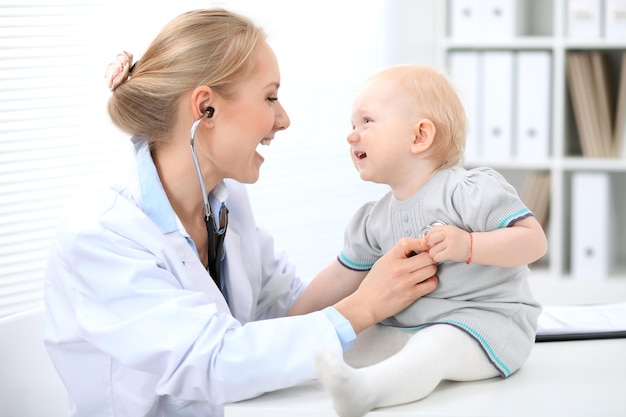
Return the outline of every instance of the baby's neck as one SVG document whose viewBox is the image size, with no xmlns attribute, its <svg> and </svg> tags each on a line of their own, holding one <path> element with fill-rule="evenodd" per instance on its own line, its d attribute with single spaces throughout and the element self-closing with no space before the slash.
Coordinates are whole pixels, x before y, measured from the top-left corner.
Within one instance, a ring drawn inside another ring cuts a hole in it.
<svg viewBox="0 0 626 417">
<path fill-rule="evenodd" d="M 418 169 L 411 175 L 406 176 L 406 180 L 393 185 L 389 183 L 393 195 L 396 199 L 401 201 L 409 198 L 418 192 L 424 185 L 428 183 L 433 176 L 440 170 L 433 165 L 422 169 Z"/>
</svg>

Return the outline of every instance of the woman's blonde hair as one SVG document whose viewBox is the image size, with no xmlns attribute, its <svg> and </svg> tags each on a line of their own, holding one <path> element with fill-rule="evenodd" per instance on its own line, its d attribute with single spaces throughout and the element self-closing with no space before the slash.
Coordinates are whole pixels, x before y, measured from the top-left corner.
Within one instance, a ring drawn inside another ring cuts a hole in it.
<svg viewBox="0 0 626 417">
<path fill-rule="evenodd" d="M 431 154 L 429 158 L 439 162 L 442 169 L 463 163 L 467 129 L 467 120 L 465 110 L 453 85 L 444 74 L 429 66 L 417 65 L 398 65 L 388 68 L 385 72 L 398 76 L 400 84 L 405 90 L 408 96 L 413 102 L 418 110 L 420 118 L 426 118 L 432 121 L 436 129 L 436 133 Z"/>
<path fill-rule="evenodd" d="M 117 87 L 108 101 L 108 111 L 113 123 L 126 133 L 154 142 L 165 138 L 176 114 L 177 102 L 183 94 L 201 85 L 207 85 L 224 97 L 232 96 L 234 87 L 252 70 L 254 51 L 260 39 L 265 39 L 265 33 L 247 18 L 222 9 L 207 9 L 187 12 L 175 18 L 162 29 L 132 70 L 130 78 Z"/>
</svg>

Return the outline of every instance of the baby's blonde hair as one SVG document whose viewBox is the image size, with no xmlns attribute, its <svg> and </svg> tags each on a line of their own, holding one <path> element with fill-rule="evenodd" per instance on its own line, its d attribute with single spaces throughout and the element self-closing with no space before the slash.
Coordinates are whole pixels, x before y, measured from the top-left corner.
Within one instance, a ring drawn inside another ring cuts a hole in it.
<svg viewBox="0 0 626 417">
<path fill-rule="evenodd" d="M 422 65 L 396 65 L 385 69 L 380 74 L 384 76 L 390 76 L 397 80 L 415 105 L 419 118 L 426 118 L 432 121 L 436 128 L 436 133 L 431 154 L 429 158 L 439 162 L 442 169 L 463 163 L 467 129 L 467 121 L 465 111 L 454 87 L 448 78 L 442 73 L 431 67 Z"/>
<path fill-rule="evenodd" d="M 254 51 L 260 39 L 265 39 L 265 33 L 245 17 L 220 9 L 206 9 L 187 12 L 175 18 L 162 29 L 135 66 L 129 79 L 116 88 L 108 102 L 108 111 L 113 123 L 126 133 L 154 142 L 165 139 L 176 115 L 177 102 L 183 94 L 201 85 L 207 85 L 224 97 L 232 96 L 234 87 L 252 70 Z"/>
</svg>

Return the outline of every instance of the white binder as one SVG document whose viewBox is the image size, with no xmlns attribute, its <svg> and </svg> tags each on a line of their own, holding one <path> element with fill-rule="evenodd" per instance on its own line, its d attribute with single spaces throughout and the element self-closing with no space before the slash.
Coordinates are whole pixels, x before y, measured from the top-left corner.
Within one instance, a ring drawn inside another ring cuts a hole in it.
<svg viewBox="0 0 626 417">
<path fill-rule="evenodd" d="M 455 86 L 465 110 L 467 118 L 468 129 L 467 130 L 465 154 L 465 160 L 469 162 L 477 160 L 481 154 L 481 134 L 479 113 L 481 108 L 479 92 L 479 85 L 481 70 L 481 57 L 479 52 L 473 51 L 454 51 L 449 53 L 448 58 L 448 64 L 451 79 Z"/>
<path fill-rule="evenodd" d="M 576 38 L 597 38 L 601 36 L 601 22 L 602 4 L 601 0 L 567 0 L 567 33 L 569 37 Z"/>
<path fill-rule="evenodd" d="M 606 0 L 605 9 L 605 38 L 622 39 L 626 38 L 626 0 Z"/>
<path fill-rule="evenodd" d="M 611 204 L 610 174 L 605 172 L 574 172 L 572 178 L 571 254 L 572 275 L 578 278 L 595 279 L 607 276 L 611 269 L 612 257 L 611 226 L 610 219 L 612 219 Z"/>
<path fill-rule="evenodd" d="M 515 115 L 516 113 L 514 155 L 516 159 L 524 161 L 536 161 L 547 160 L 549 155 L 550 132 L 551 86 L 551 54 L 547 51 L 519 51 L 516 56 L 516 98 Z"/>
<path fill-rule="evenodd" d="M 526 30 L 526 9 L 527 1 L 521 0 L 450 0 L 450 35 L 454 38 L 484 38 L 489 39 L 494 36 L 506 38 L 510 38 L 524 34 Z"/>
<path fill-rule="evenodd" d="M 475 38 L 479 36 L 480 32 L 480 23 L 479 21 L 481 13 L 481 5 L 482 1 L 478 0 L 450 0 L 449 18 L 450 20 L 450 36 L 454 38 Z"/>
<path fill-rule="evenodd" d="M 481 116 L 481 123 L 483 135 L 482 157 L 488 160 L 495 160 L 499 161 L 511 159 L 512 154 L 513 116 L 512 106 L 513 100 L 513 51 L 485 51 L 482 56 L 482 72 L 481 89 L 483 101 Z"/>
<path fill-rule="evenodd" d="M 482 36 L 489 38 L 493 36 L 498 37 L 510 38 L 525 34 L 526 30 L 525 24 L 526 20 L 526 9 L 527 1 L 515 0 L 481 0 L 482 9 L 480 15 L 480 29 Z"/>
</svg>

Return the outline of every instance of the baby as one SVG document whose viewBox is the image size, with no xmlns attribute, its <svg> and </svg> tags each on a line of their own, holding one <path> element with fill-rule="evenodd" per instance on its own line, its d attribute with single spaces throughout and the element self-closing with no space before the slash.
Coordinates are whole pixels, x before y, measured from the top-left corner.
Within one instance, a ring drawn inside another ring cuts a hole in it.
<svg viewBox="0 0 626 417">
<path fill-rule="evenodd" d="M 352 130 L 348 137 L 353 162 L 363 180 L 389 185 L 391 191 L 377 201 L 367 203 L 356 212 L 346 227 L 344 247 L 338 257 L 314 279 L 289 313 L 300 314 L 330 306 L 356 289 L 373 264 L 402 238 L 423 236 L 426 254 L 438 263 L 439 288 L 415 302 L 404 311 L 363 332 L 342 359 L 320 350 L 316 359 L 316 372 L 322 384 L 330 390 L 337 413 L 343 417 L 360 417 L 372 409 L 419 400 L 431 393 L 442 380 L 467 381 L 510 375 L 522 366 L 528 357 L 534 343 L 537 320 L 541 307 L 533 298 L 529 288 L 529 264 L 546 254 L 547 242 L 543 229 L 509 183 L 491 168 L 465 169 L 461 166 L 465 144 L 466 116 L 455 89 L 443 74 L 428 66 L 400 65 L 385 69 L 368 79 L 354 102 L 352 113 Z"/>
</svg>

